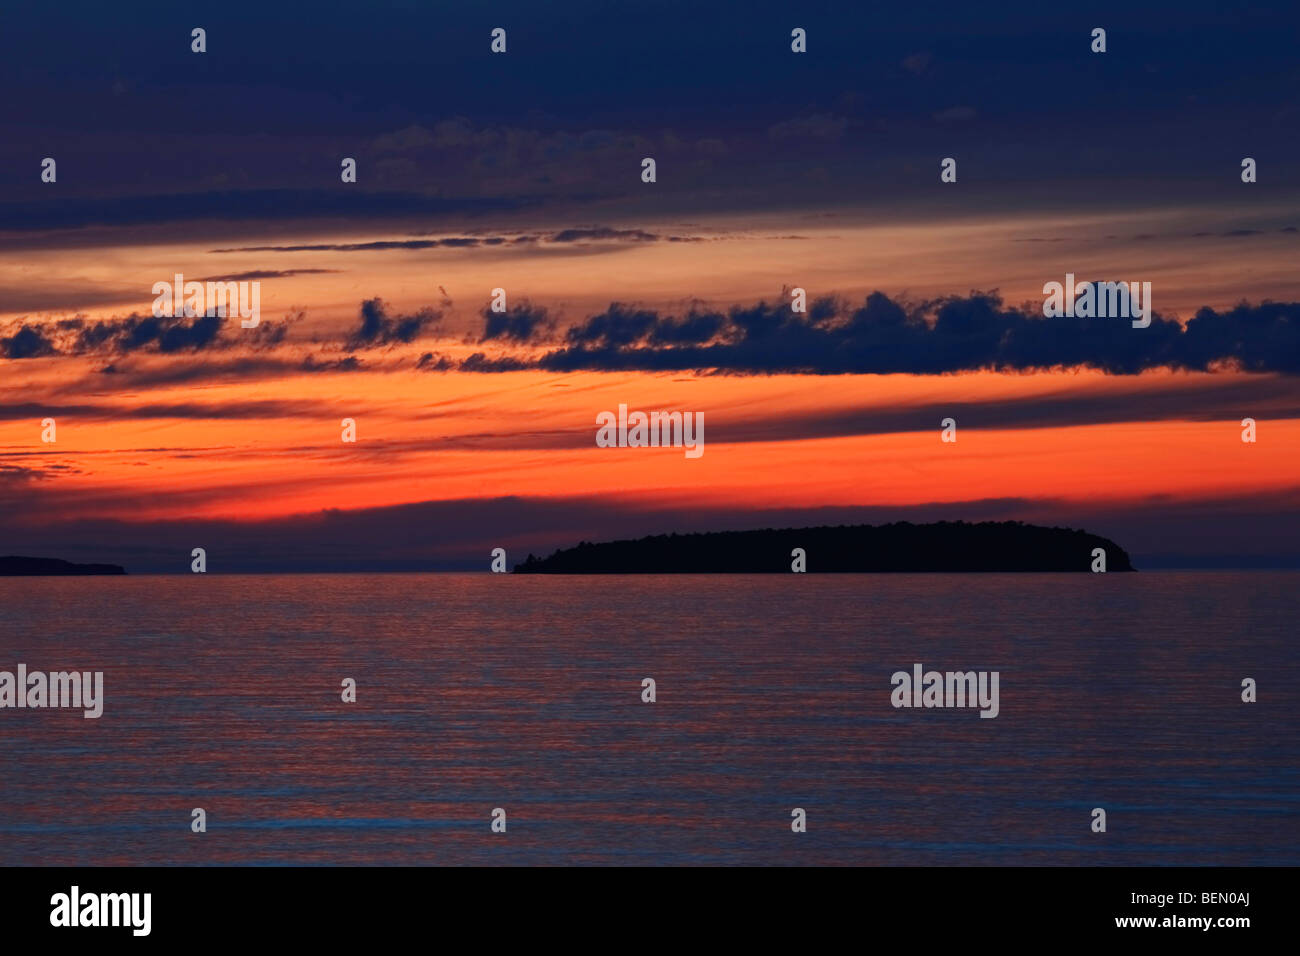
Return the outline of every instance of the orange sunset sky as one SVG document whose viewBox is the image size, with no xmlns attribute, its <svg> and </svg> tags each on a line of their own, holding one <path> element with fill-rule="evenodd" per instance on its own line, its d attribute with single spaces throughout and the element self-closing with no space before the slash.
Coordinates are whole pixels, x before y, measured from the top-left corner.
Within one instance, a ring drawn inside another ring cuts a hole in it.
<svg viewBox="0 0 1300 956">
<path fill-rule="evenodd" d="M 585 4 L 580 18 L 516 8 L 510 55 L 492 58 L 474 11 L 393 10 L 362 40 L 339 19 L 259 15 L 258 29 L 214 11 L 206 53 L 191 53 L 188 26 L 163 15 L 67 27 L 26 11 L 0 40 L 0 82 L 26 92 L 3 107 L 0 149 L 0 552 L 124 563 L 131 571 L 186 572 L 192 547 L 206 547 L 212 571 L 481 569 L 496 546 L 517 560 L 578 542 L 661 532 L 887 520 L 1021 520 L 1078 527 L 1113 538 L 1143 567 L 1300 565 L 1300 275 L 1295 56 L 1278 34 L 1206 11 L 1187 13 L 1183 33 L 1128 10 L 1114 55 L 1094 56 L 1064 13 L 1034 7 L 992 35 L 976 9 L 954 8 L 938 21 L 916 10 L 805 12 L 815 44 L 792 56 L 785 7 L 761 3 L 740 21 L 691 10 L 693 31 L 677 31 L 668 15 Z M 619 408 L 702 412 L 705 454 L 690 460 L 678 449 L 597 448 L 596 415 Z M 1123 318 L 1043 318 L 1043 285 L 1066 278 L 1150 283 L 1154 322 L 1140 330 Z M 244 330 L 236 317 L 152 316 L 154 284 L 184 279 L 259 283 L 260 325 Z M 956 182 L 940 180 L 942 158 L 957 157 Z M 809 312 L 791 311 L 793 288 L 806 290 Z M 958 441 L 940 442 L 941 420 L 952 417 Z M 341 441 L 343 419 L 356 421 L 356 443 Z M 656 181 L 642 179 L 644 157 L 657 159 Z M 1242 442 L 1244 418 L 1256 420 L 1256 442 Z M 487 310 L 499 287 L 509 310 Z"/>
<path fill-rule="evenodd" d="M 1134 219 L 956 221 L 922 227 L 854 222 L 847 215 L 794 217 L 791 222 L 646 223 L 635 228 L 702 240 L 666 242 L 601 238 L 509 248 L 223 252 L 198 243 L 39 251 L 6 255 L 0 282 L 69 299 L 70 309 L 6 313 L 8 326 L 43 329 L 57 342 L 60 320 L 75 314 L 88 324 L 150 311 L 152 282 L 179 272 L 189 279 L 304 270 L 261 280 L 262 326 L 250 331 L 228 321 L 215 344 L 196 352 L 76 350 L 3 362 L 0 436 L 13 524 L 31 529 L 32 548 L 42 523 L 121 522 L 126 526 L 211 520 L 239 524 L 433 502 L 601 502 L 625 514 L 607 530 L 598 512 L 576 520 L 571 529 L 512 529 L 509 519 L 484 530 L 481 545 L 537 548 L 626 531 L 685 530 L 764 523 L 770 514 L 851 519 L 858 508 L 906 517 L 917 508 L 951 517 L 1010 516 L 1091 525 L 1127 544 L 1119 513 L 1250 501 L 1289 502 L 1295 497 L 1300 428 L 1292 379 L 1279 373 L 1156 368 L 1123 376 L 1088 368 L 959 371 L 942 374 L 725 374 L 727 370 L 431 371 L 421 356 L 534 358 L 561 341 L 566 328 L 620 300 L 670 315 L 781 299 L 784 286 L 858 303 L 872 290 L 917 301 L 974 288 L 996 288 L 1006 303 L 1042 302 L 1041 282 L 1069 271 L 1149 276 L 1157 313 L 1189 318 L 1200 305 L 1228 309 L 1247 286 L 1260 297 L 1294 302 L 1293 236 L 1281 231 L 1253 242 L 1246 277 L 1227 266 L 1243 239 L 1194 239 L 1187 217 L 1166 213 L 1140 222 L 1168 230 L 1159 242 L 1107 242 L 1102 236 L 1136 232 Z M 691 461 L 678 449 L 595 448 L 595 415 L 622 403 L 633 409 L 679 409 L 704 413 L 706 454 Z M 348 345 L 362 301 L 379 292 L 392 317 L 434 309 L 440 317 L 412 340 Z M 508 302 L 544 310 L 555 327 L 527 343 L 483 339 L 489 292 L 504 287 Z M 393 239 L 389 234 L 280 237 L 275 246 L 346 246 Z M 472 544 L 442 541 L 435 528 L 426 536 L 429 562 L 474 562 Z M 1242 443 L 1240 419 L 1260 421 L 1257 443 Z M 957 420 L 957 443 L 939 442 L 940 420 Z M 1225 213 L 1196 220 L 1223 233 L 1233 220 Z M 343 418 L 357 421 L 357 443 L 341 442 Z M 56 442 L 41 442 L 45 417 L 56 420 Z M 1154 531 L 1141 545 L 1158 552 L 1162 541 Z"/>
</svg>

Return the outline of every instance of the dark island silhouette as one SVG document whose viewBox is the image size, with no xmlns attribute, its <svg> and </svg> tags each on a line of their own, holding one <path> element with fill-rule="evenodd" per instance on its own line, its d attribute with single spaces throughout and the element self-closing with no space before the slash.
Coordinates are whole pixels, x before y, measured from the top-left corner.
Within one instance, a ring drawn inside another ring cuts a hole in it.
<svg viewBox="0 0 1300 956">
<path fill-rule="evenodd" d="M 19 556 L 2 556 L 0 560 L 0 576 L 60 576 L 83 575 L 124 575 L 127 571 L 121 566 L 109 564 L 77 564 L 57 559 Z"/>
<path fill-rule="evenodd" d="M 878 526 L 864 525 L 660 535 L 598 544 L 584 542 L 541 559 L 531 555 L 514 569 L 515 573 L 593 574 L 608 573 L 792 573 L 793 549 L 804 549 L 807 573 L 826 572 L 1091 572 L 1096 548 L 1104 549 L 1106 571 L 1135 571 L 1126 552 L 1111 540 L 1080 530 L 1038 526 L 1015 521 L 973 523 L 948 521 L 924 524 L 901 522 Z"/>
</svg>

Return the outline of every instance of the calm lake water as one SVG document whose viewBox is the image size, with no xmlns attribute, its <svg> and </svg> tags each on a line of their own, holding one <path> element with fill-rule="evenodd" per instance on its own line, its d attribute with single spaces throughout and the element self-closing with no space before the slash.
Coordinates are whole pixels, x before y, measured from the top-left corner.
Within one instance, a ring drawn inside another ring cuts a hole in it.
<svg viewBox="0 0 1300 956">
<path fill-rule="evenodd" d="M 1122 575 L 851 575 L 580 577 L 461 575 L 158 576 L 0 579 L 0 670 L 103 670 L 106 702 L 99 721 L 70 710 L 0 709 L 0 864 L 503 864 L 544 863 L 953 864 L 1300 864 L 1300 658 L 1296 630 L 1300 573 L 1145 573 Z M 927 669 L 1000 671 L 1000 716 L 982 720 L 975 709 L 893 709 L 890 676 L 919 662 Z M 1106 808 L 1107 833 L 1090 832 L 1091 808 Z M 1242 678 L 1258 680 L 1258 703 L 1241 702 Z M 193 807 L 207 810 L 208 832 L 190 832 Z M 507 810 L 507 833 L 489 832 L 494 807 Z M 807 833 L 790 832 L 793 807 L 807 810 Z M 641 702 L 643 677 L 657 681 L 657 703 Z M 341 702 L 343 678 L 357 680 L 357 703 Z"/>
</svg>

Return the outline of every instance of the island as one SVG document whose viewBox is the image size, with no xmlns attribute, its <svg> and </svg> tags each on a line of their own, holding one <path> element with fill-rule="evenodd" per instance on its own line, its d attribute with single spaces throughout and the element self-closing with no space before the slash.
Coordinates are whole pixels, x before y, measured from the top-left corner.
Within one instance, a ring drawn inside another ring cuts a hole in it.
<svg viewBox="0 0 1300 956">
<path fill-rule="evenodd" d="M 1 556 L 0 561 L 0 576 L 61 576 L 84 575 L 123 575 L 127 572 L 124 567 L 110 564 L 77 564 L 57 559 L 19 556 Z"/>
<path fill-rule="evenodd" d="M 900 522 L 877 526 L 851 525 L 661 535 L 602 543 L 583 542 L 540 559 L 531 554 L 514 568 L 514 573 L 592 574 L 685 573 L 789 573 L 801 567 L 808 572 L 870 573 L 1045 572 L 1135 571 L 1126 552 L 1111 540 L 1080 530 L 1038 526 L 1017 521 L 968 523 L 943 521 L 923 524 Z"/>
</svg>

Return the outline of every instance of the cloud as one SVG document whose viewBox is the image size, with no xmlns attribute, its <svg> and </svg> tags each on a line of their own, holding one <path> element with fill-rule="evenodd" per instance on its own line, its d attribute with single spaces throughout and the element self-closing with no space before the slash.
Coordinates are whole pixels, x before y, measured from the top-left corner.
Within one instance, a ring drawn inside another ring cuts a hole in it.
<svg viewBox="0 0 1300 956">
<path fill-rule="evenodd" d="M 531 363 L 509 357 L 489 357 L 481 352 L 473 354 L 461 361 L 458 367 L 459 371 L 470 373 L 491 372 L 506 372 L 527 370 L 533 367 Z"/>
<path fill-rule="evenodd" d="M 1098 391 L 1094 382 L 1011 399 L 922 401 L 916 400 L 884 400 L 859 407 L 826 409 L 782 416 L 779 421 L 736 418 L 714 422 L 713 441 L 720 443 L 770 442 L 914 432 L 950 416 L 981 430 L 1034 429 L 1137 422 L 1192 421 L 1237 421 L 1244 407 L 1259 420 L 1300 418 L 1300 394 L 1293 379 L 1273 376 L 1201 376 L 1173 381 L 1130 378 Z"/>
<path fill-rule="evenodd" d="M 1044 318 L 1036 304 L 1008 308 L 996 292 L 977 292 L 916 303 L 901 302 L 875 291 L 859 307 L 830 297 L 812 301 L 807 314 L 792 312 L 787 304 L 761 302 L 723 312 L 695 307 L 680 317 L 616 302 L 568 328 L 560 346 L 529 357 L 473 355 L 459 362 L 430 352 L 421 356 L 419 368 L 476 372 L 513 371 L 529 368 L 551 371 L 714 371 L 730 374 L 940 374 L 979 370 L 1026 371 L 1089 367 L 1120 376 L 1157 368 L 1212 371 L 1222 368 L 1300 375 L 1300 303 L 1243 303 L 1224 311 L 1204 307 L 1185 323 L 1155 313 L 1148 328 L 1133 328 L 1127 318 Z M 34 326 L 21 321 L 0 338 L 0 358 L 15 359 L 62 354 L 178 353 L 236 349 L 266 350 L 285 344 L 287 328 L 304 317 L 299 313 L 247 335 L 222 338 L 223 317 L 126 317 L 91 322 L 79 317 Z M 361 303 L 358 325 L 337 346 L 348 352 L 409 344 L 437 329 L 443 314 L 430 306 L 408 315 L 391 315 L 378 296 Z M 502 314 L 486 310 L 479 342 L 524 347 L 551 339 L 557 322 L 546 310 L 523 301 Z M 214 374 L 263 377 L 280 368 L 308 371 L 349 371 L 362 367 L 355 357 L 319 363 L 309 356 L 286 365 L 250 362 L 211 369 Z M 115 361 L 100 370 L 105 373 L 132 371 Z M 192 368 L 178 372 L 180 379 L 206 377 Z"/>
<path fill-rule="evenodd" d="M 80 318 L 65 319 L 52 323 L 61 345 L 45 331 L 23 323 L 12 335 L 0 338 L 0 355 L 11 360 L 62 354 L 80 355 L 94 352 L 125 353 L 143 350 L 172 353 L 205 349 L 215 342 L 226 319 L 219 316 L 199 316 L 190 321 L 184 318 L 169 316 L 156 317 L 134 315 L 91 322 Z"/>
<path fill-rule="evenodd" d="M 626 229 L 620 230 L 607 227 L 566 229 L 551 235 L 548 241 L 559 243 L 596 239 L 601 240 L 608 240 L 613 239 L 639 241 L 654 241 L 661 238 L 655 234 L 638 229 Z"/>
<path fill-rule="evenodd" d="M 348 372 L 362 370 L 365 366 L 361 359 L 355 356 L 349 356 L 341 359 L 321 361 L 309 354 L 295 367 L 297 371 L 312 372 Z"/>
<path fill-rule="evenodd" d="M 87 355 L 116 356 L 139 352 L 175 353 L 240 348 L 262 351 L 276 348 L 285 342 L 289 329 L 305 319 L 306 313 L 300 310 L 285 316 L 281 321 L 262 321 L 253 329 L 240 329 L 237 337 L 223 339 L 220 334 L 227 324 L 223 316 L 182 317 L 173 315 L 143 316 L 136 313 L 94 321 L 78 316 L 46 320 L 39 329 L 20 319 L 17 329 L 9 337 L 0 336 L 0 357 L 25 358 L 52 355 L 78 356 Z M 124 370 L 115 361 L 101 367 L 101 373 L 112 374 Z"/>
<path fill-rule="evenodd" d="M 80 316 L 50 320 L 37 327 L 22 320 L 10 324 L 9 335 L 0 335 L 0 358 L 17 359 L 54 355 L 118 357 L 137 353 L 172 355 L 180 353 L 245 351 L 268 352 L 287 345 L 289 331 L 306 319 L 306 312 L 298 310 L 277 321 L 263 321 L 251 330 L 237 329 L 236 335 L 222 336 L 223 329 L 231 327 L 224 316 L 143 316 L 136 313 L 93 321 Z M 296 371 L 351 371 L 362 367 L 359 358 L 349 357 L 320 361 L 315 355 L 301 355 L 290 360 L 242 358 L 225 364 L 197 363 L 141 370 L 117 360 L 106 362 L 96 374 L 129 376 L 133 385 L 176 383 L 207 378 L 263 378 Z M 353 351 L 410 343 L 439 324 L 442 314 L 429 306 L 409 315 L 389 315 L 382 299 L 374 298 L 361 302 L 358 325 L 340 341 L 326 344 L 323 349 Z"/>
<path fill-rule="evenodd" d="M 77 474 L 85 474 L 83 470 L 72 465 L 56 463 L 33 467 L 0 463 L 0 487 L 14 485 L 18 483 L 49 479 Z"/>
<path fill-rule="evenodd" d="M 648 338 L 649 345 L 675 345 L 702 344 L 715 338 L 722 330 L 726 319 L 717 313 L 691 313 L 681 319 L 665 318 L 656 323 Z"/>
<path fill-rule="evenodd" d="M 417 364 L 417 368 L 430 371 L 445 372 L 451 371 L 455 368 L 455 364 L 451 359 L 446 356 L 431 352 L 426 352 L 420 358 Z"/>
<path fill-rule="evenodd" d="M 505 312 L 493 312 L 490 308 L 484 309 L 485 328 L 480 343 L 492 340 L 505 340 L 516 343 L 525 343 L 549 333 L 554 328 L 555 322 L 549 318 L 546 309 L 532 306 L 526 301 L 511 307 Z"/>
<path fill-rule="evenodd" d="M 0 355 L 9 359 L 20 359 L 46 356 L 57 353 L 54 345 L 39 329 L 23 324 L 11 337 L 0 337 Z"/>
<path fill-rule="evenodd" d="M 107 198 L 66 198 L 55 204 L 44 200 L 0 203 L 0 231 L 20 231 L 80 228 L 99 225 L 133 225 L 202 220 L 294 220 L 343 217 L 353 218 L 376 217 L 407 218 L 414 215 L 452 215 L 514 210 L 529 204 L 524 200 L 507 198 L 448 198 L 409 192 L 379 191 L 359 192 L 347 189 L 261 189 L 148 195 Z"/>
<path fill-rule="evenodd" d="M 253 246 L 214 249 L 209 251 L 216 253 L 279 252 L 310 252 L 333 251 L 356 252 L 400 250 L 420 250 L 436 248 L 441 246 L 456 247 L 472 247 L 480 244 L 479 238 L 461 238 L 390 240 L 379 240 L 360 243 Z"/>
<path fill-rule="evenodd" d="M 242 356 L 231 358 L 192 360 L 174 360 L 166 364 L 137 367 L 129 363 L 111 363 L 98 370 L 97 374 L 122 375 L 125 383 L 118 388 L 139 389 L 201 383 L 273 380 L 303 373 L 349 372 L 364 369 L 364 363 L 356 356 L 322 360 L 309 354 L 301 358 L 283 358 L 260 356 Z M 70 383 L 68 388 L 74 390 L 86 387 L 103 388 L 103 384 L 92 384 L 82 379 Z"/>
<path fill-rule="evenodd" d="M 402 316 L 389 316 L 382 300 L 376 297 L 363 302 L 360 311 L 360 326 L 350 335 L 344 347 L 350 351 L 381 346 L 411 342 L 423 332 L 437 324 L 441 319 L 441 313 L 427 307 L 412 315 Z"/>
<path fill-rule="evenodd" d="M 226 321 L 224 317 L 203 315 L 189 320 L 185 317 L 167 316 L 141 316 L 134 314 L 126 317 L 84 323 L 72 348 L 74 354 L 101 351 L 110 351 L 124 353 L 147 349 L 164 353 L 203 350 L 214 343 Z"/>
<path fill-rule="evenodd" d="M 184 402 L 158 402 L 135 405 L 112 403 L 67 405 L 30 403 L 0 404 L 0 421 L 34 419 L 51 416 L 81 420 L 160 419 L 222 420 L 286 418 L 309 418 L 319 412 L 320 402 L 301 400 L 248 400 L 244 401 Z"/>
<path fill-rule="evenodd" d="M 292 269 L 288 270 L 272 270 L 252 271 L 225 275 L 205 277 L 198 281 L 209 282 L 221 282 L 258 280 L 290 277 L 300 275 L 332 274 L 341 271 L 330 269 Z"/>
<path fill-rule="evenodd" d="M 874 373 L 938 374 L 983 369 L 1022 371 L 1086 366 L 1114 374 L 1131 374 L 1158 367 L 1209 370 L 1224 364 L 1255 372 L 1300 373 L 1300 303 L 1242 304 L 1224 314 L 1204 307 L 1185 326 L 1155 314 L 1148 328 L 1132 328 L 1129 319 L 1044 318 L 1031 307 L 1006 308 L 996 293 L 976 293 L 907 306 L 876 291 L 857 309 L 827 298 L 813 303 L 807 315 L 794 313 L 784 304 L 732 308 L 728 313 L 696 311 L 680 319 L 616 303 L 567 331 L 566 345 L 540 356 L 535 365 L 549 371 L 602 370 L 678 371 L 711 369 L 738 374 L 802 373 L 819 374 Z"/>
<path fill-rule="evenodd" d="M 208 251 L 216 253 L 279 252 L 341 252 L 414 251 L 438 248 L 468 248 L 545 243 L 561 245 L 589 242 L 639 243 L 664 241 L 671 242 L 701 242 L 732 237 L 722 236 L 705 237 L 681 235 L 664 235 L 641 229 L 620 229 L 611 227 L 594 226 L 581 228 L 568 228 L 547 234 L 524 234 L 376 240 L 354 243 L 274 245 L 217 248 Z M 333 270 L 290 270 L 282 273 L 265 273 L 267 277 Z"/>
<path fill-rule="evenodd" d="M 575 348 L 584 349 L 590 346 L 606 349 L 618 349 L 643 341 L 654 329 L 661 319 L 652 311 L 631 309 L 615 302 L 604 313 L 590 317 L 583 323 L 570 329 L 567 334 L 567 339 Z"/>
</svg>

